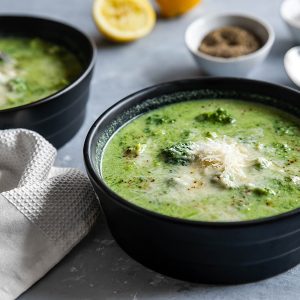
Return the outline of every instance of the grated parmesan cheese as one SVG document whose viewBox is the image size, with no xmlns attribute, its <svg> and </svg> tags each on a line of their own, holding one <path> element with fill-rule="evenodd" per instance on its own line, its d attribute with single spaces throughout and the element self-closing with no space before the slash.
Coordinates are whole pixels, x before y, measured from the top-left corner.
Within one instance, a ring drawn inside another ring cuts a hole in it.
<svg viewBox="0 0 300 300">
<path fill-rule="evenodd" d="M 231 138 L 225 136 L 220 139 L 211 139 L 209 138 L 204 141 L 200 141 L 191 145 L 192 153 L 195 157 L 195 163 L 203 170 L 206 175 L 211 176 L 212 180 L 218 182 L 223 186 L 229 188 L 235 188 L 249 183 L 249 177 L 246 173 L 247 168 L 254 166 L 258 158 L 258 153 Z"/>
<path fill-rule="evenodd" d="M 292 176 L 291 179 L 293 183 L 297 185 L 300 184 L 300 177 L 298 176 Z"/>
</svg>

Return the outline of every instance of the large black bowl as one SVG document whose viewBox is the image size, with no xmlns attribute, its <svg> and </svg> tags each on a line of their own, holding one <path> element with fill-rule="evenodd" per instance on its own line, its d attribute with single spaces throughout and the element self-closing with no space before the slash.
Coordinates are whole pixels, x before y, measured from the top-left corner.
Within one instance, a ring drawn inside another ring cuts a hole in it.
<svg viewBox="0 0 300 300">
<path fill-rule="evenodd" d="M 83 70 L 77 79 L 67 87 L 48 97 L 32 103 L 4 110 L 0 110 L 0 129 L 21 128 L 25 128 L 39 132 L 55 146 L 60 147 L 74 136 L 81 126 L 85 118 L 86 106 L 89 94 L 89 87 L 95 62 L 96 52 L 93 42 L 82 32 L 75 28 L 60 22 L 43 18 L 28 16 L 0 15 L 0 36 L 8 36 L 39 37 L 44 39 L 64 46 L 75 54 L 81 62 L 83 66 Z"/>
<path fill-rule="evenodd" d="M 206 79 L 185 80 L 162 84 L 143 90 L 124 99 L 105 112 L 93 125 L 87 137 L 84 148 L 84 156 L 87 172 L 98 196 L 112 234 L 121 247 L 130 255 L 138 261 L 150 268 L 173 277 L 189 281 L 208 283 L 241 283 L 255 281 L 272 276 L 287 270 L 300 262 L 300 208 L 277 216 L 249 221 L 235 222 L 204 222 L 184 220 L 161 215 L 144 209 L 130 203 L 114 193 L 104 182 L 100 171 L 101 156 L 106 143 L 118 128 L 134 117 L 147 111 L 169 103 L 194 99 L 202 99 L 213 98 L 218 99 L 231 98 L 262 103 L 281 109 L 300 117 L 300 93 L 291 89 L 268 83 L 243 79 L 218 78 Z"/>
</svg>

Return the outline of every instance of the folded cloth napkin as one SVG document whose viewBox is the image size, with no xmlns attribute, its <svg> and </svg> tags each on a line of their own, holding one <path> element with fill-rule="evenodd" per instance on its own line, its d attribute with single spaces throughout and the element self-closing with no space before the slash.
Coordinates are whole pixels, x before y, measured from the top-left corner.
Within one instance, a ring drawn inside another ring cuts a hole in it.
<svg viewBox="0 0 300 300">
<path fill-rule="evenodd" d="M 37 133 L 21 129 L 14 130 L 0 130 L 0 300 L 7 300 L 14 299 L 22 293 L 43 276 L 69 252 L 88 232 L 95 221 L 99 212 L 99 207 L 88 179 L 79 171 L 74 169 L 58 168 L 53 167 L 56 154 L 56 149 Z"/>
</svg>

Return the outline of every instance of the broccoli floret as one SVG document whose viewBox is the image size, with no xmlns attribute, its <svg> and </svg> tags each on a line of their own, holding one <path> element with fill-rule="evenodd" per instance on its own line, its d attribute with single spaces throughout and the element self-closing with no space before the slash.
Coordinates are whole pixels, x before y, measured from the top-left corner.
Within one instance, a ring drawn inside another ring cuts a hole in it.
<svg viewBox="0 0 300 300">
<path fill-rule="evenodd" d="M 28 88 L 26 83 L 23 79 L 19 78 L 17 78 L 10 80 L 8 83 L 9 88 L 13 91 L 19 93 L 26 92 Z"/>
<path fill-rule="evenodd" d="M 175 119 L 172 119 L 167 116 L 161 116 L 157 114 L 153 114 L 155 115 L 149 116 L 146 120 L 146 124 L 149 125 L 159 125 L 163 124 L 174 123 L 175 121 Z"/>
<path fill-rule="evenodd" d="M 168 148 L 162 150 L 162 154 L 166 163 L 178 165 L 187 165 L 192 161 L 194 157 L 191 150 L 191 145 L 193 145 L 189 142 L 185 143 L 181 143 L 175 144 Z"/>
<path fill-rule="evenodd" d="M 235 122 L 236 121 L 227 111 L 222 108 L 218 108 L 217 110 L 213 112 L 203 113 L 199 115 L 195 118 L 198 122 L 201 122 L 206 121 L 214 123 L 231 124 Z"/>
<path fill-rule="evenodd" d="M 283 122 L 279 120 L 276 120 L 274 126 L 275 133 L 281 136 L 284 135 L 294 136 L 296 134 L 297 130 L 297 126 L 289 126 L 287 125 Z"/>
<path fill-rule="evenodd" d="M 288 152 L 292 150 L 287 144 L 278 143 L 274 143 L 271 145 L 275 148 L 276 154 L 277 154 L 281 156 L 285 157 Z"/>
</svg>

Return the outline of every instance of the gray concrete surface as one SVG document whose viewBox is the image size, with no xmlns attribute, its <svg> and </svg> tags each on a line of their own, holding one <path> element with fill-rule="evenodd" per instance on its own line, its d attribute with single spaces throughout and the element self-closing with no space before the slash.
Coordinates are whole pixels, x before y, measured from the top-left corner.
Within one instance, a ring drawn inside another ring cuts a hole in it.
<svg viewBox="0 0 300 300">
<path fill-rule="evenodd" d="M 53 17 L 70 23 L 79 27 L 95 40 L 98 48 L 98 60 L 92 84 L 92 90 L 88 108 L 88 116 L 83 127 L 73 140 L 59 150 L 57 165 L 83 168 L 82 147 L 87 131 L 96 118 L 107 108 L 121 98 L 144 87 L 165 81 L 190 77 L 203 76 L 185 48 L 183 36 L 185 29 L 190 22 L 199 16 L 217 12 L 240 12 L 252 14 L 263 18 L 273 26 L 276 32 L 276 41 L 271 54 L 265 62 L 252 73 L 249 77 L 292 86 L 284 71 L 282 60 L 284 53 L 294 44 L 279 14 L 280 0 L 203 0 L 203 4 L 189 14 L 181 18 L 170 20 L 159 20 L 155 29 L 151 35 L 137 42 L 125 45 L 116 45 L 105 41 L 97 31 L 91 17 L 92 0 L 0 0 L 0 13 L 22 13 Z M 274 278 L 256 283 L 236 286 L 212 286 L 191 284 L 171 279 L 144 268 L 126 255 L 113 240 L 101 216 L 97 228 L 49 273 L 34 286 L 20 297 L 21 300 L 43 300 L 54 299 L 58 300 L 97 299 L 189 299 L 228 299 L 232 300 L 245 299 L 300 299 L 300 266 Z"/>
</svg>

